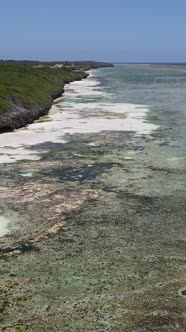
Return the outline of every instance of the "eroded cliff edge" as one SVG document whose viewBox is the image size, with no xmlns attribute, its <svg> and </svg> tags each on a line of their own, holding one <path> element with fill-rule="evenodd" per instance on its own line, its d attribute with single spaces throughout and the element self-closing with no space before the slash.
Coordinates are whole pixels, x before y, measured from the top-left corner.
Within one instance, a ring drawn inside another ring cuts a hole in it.
<svg viewBox="0 0 186 332">
<path fill-rule="evenodd" d="M 49 62 L 11 61 L 0 61 L 0 133 L 14 130 L 23 127 L 37 119 L 41 116 L 47 114 L 52 105 L 54 99 L 60 97 L 63 93 L 65 84 L 78 80 L 85 79 L 88 75 L 87 70 L 102 67 L 109 67 L 114 66 L 110 63 L 90 62 L 57 62 L 59 63 Z"/>
</svg>

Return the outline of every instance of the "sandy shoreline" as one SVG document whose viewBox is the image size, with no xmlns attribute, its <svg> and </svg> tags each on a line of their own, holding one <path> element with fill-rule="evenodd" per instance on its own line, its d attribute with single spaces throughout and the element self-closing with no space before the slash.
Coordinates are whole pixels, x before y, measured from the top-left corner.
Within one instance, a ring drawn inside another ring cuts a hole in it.
<svg viewBox="0 0 186 332">
<path fill-rule="evenodd" d="M 105 92 L 99 87 L 99 83 L 91 72 L 89 76 L 86 80 L 76 81 L 66 85 L 65 92 L 63 96 L 63 101 L 57 99 L 58 104 L 54 103 L 47 116 L 38 120 L 24 128 L 8 133 L 1 134 L 0 147 L 0 163 L 10 163 L 23 159 L 36 160 L 40 159 L 40 152 L 31 148 L 35 145 L 48 142 L 57 143 L 64 143 L 68 142 L 70 136 L 76 134 L 81 134 L 98 133 L 104 131 L 131 131 L 140 135 L 149 134 L 158 127 L 151 123 L 147 122 L 146 115 L 149 110 L 146 105 L 142 105 L 122 103 L 113 103 L 109 100 L 104 102 L 89 102 L 90 96 L 102 96 Z M 79 98 L 83 98 L 87 102 L 77 102 Z"/>
</svg>

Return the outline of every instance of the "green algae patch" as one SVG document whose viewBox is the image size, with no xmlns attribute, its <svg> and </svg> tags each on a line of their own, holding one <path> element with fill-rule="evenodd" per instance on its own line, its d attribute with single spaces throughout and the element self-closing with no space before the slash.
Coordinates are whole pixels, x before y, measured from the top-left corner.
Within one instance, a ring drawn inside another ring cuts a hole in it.
<svg viewBox="0 0 186 332">
<path fill-rule="evenodd" d="M 5 328 L 1 331 L 5 332 L 23 332 L 28 331 L 28 325 L 23 324 L 25 325 L 23 325 L 19 324 L 21 325 L 12 326 L 14 327 Z"/>
</svg>

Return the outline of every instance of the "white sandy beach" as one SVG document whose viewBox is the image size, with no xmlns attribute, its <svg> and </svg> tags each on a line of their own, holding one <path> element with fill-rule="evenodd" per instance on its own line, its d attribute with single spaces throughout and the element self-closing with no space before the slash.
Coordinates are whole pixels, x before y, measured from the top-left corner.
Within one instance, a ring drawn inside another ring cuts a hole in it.
<svg viewBox="0 0 186 332">
<path fill-rule="evenodd" d="M 68 84 L 65 88 L 65 92 L 63 96 L 63 100 L 57 104 L 53 105 L 48 115 L 48 121 L 41 122 L 37 121 L 25 128 L 20 129 L 10 133 L 5 133 L 0 135 L 0 163 L 9 163 L 24 159 L 36 160 L 40 158 L 38 148 L 30 150 L 29 147 L 38 144 L 46 142 L 63 143 L 68 141 L 68 135 L 88 133 L 97 133 L 103 131 L 133 131 L 138 134 L 150 134 L 152 130 L 157 129 L 157 126 L 145 121 L 145 116 L 149 110 L 146 106 L 123 103 L 113 103 L 109 94 L 105 93 L 93 73 L 91 73 L 88 79 Z M 102 100 L 95 102 L 89 100 L 94 97 L 104 96 L 104 103 Z M 119 117 L 123 114 L 123 118 Z"/>
</svg>

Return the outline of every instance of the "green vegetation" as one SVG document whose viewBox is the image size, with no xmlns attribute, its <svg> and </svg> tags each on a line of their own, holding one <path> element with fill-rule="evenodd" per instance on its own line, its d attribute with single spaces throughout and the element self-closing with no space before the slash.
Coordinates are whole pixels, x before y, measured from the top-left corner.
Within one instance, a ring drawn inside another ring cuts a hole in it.
<svg viewBox="0 0 186 332">
<path fill-rule="evenodd" d="M 60 92 L 62 87 L 65 83 L 70 81 L 77 77 L 77 72 L 73 72 L 72 70 L 65 67 L 63 68 L 52 68 L 44 66 L 43 68 L 39 68 L 33 67 L 29 62 L 29 64 L 14 62 L 1 62 L 0 65 L 0 113 L 5 111 L 12 106 L 12 102 L 16 104 L 19 100 L 25 108 L 35 107 L 36 106 L 45 104 L 49 102 L 51 96 L 54 96 Z"/>
<path fill-rule="evenodd" d="M 110 64 L 90 62 L 76 62 L 72 63 L 68 62 L 43 62 L 21 61 L 0 61 L 0 132 L 15 129 L 13 128 L 18 128 L 36 119 L 41 115 L 45 115 L 48 111 L 52 104 L 53 99 L 60 97 L 63 92 L 63 88 L 65 84 L 75 80 L 79 80 L 86 77 L 88 75 L 84 71 L 91 68 L 95 68 L 103 66 L 107 66 Z M 18 112 L 22 109 L 27 111 L 25 112 Z"/>
</svg>

